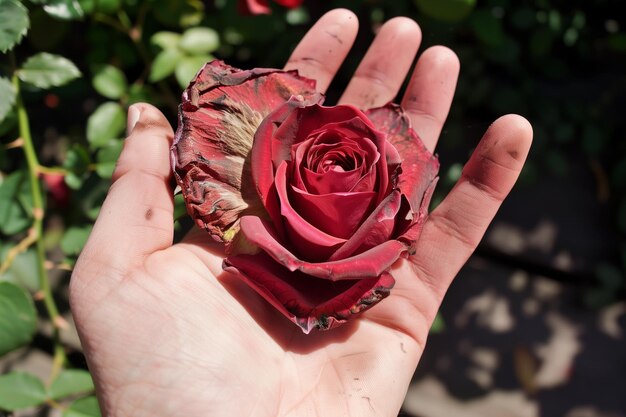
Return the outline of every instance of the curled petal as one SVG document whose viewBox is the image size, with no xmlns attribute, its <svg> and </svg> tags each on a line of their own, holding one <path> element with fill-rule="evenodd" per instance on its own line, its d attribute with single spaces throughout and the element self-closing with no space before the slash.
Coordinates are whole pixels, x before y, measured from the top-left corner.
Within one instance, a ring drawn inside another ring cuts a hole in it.
<svg viewBox="0 0 626 417">
<path fill-rule="evenodd" d="M 325 330 L 335 327 L 346 321 L 352 316 L 361 312 L 376 304 L 388 295 L 395 282 L 391 275 L 385 272 L 379 275 L 360 279 L 334 282 L 309 276 L 299 271 L 293 272 L 278 264 L 266 254 L 261 253 L 257 255 L 241 255 L 230 257 L 225 261 L 225 270 L 233 272 L 238 272 L 241 278 L 279 311 L 302 329 L 307 334 L 314 328 Z"/>
<path fill-rule="evenodd" d="M 276 261 L 291 271 L 299 271 L 311 276 L 332 281 L 351 280 L 382 275 L 408 248 L 405 244 L 397 240 L 390 240 L 383 243 L 362 253 L 349 258 L 326 262 L 308 262 L 300 259 L 281 244 L 271 226 L 266 222 L 255 216 L 242 216 L 241 221 L 241 230 L 249 241 L 262 249 Z"/>
<path fill-rule="evenodd" d="M 288 198 L 286 173 L 288 162 L 284 161 L 279 167 L 276 176 L 276 188 L 280 204 L 280 210 L 282 217 L 279 221 L 281 225 L 284 219 L 285 230 L 291 244 L 298 253 L 308 259 L 321 261 L 325 260 L 341 245 L 346 241 L 343 238 L 328 234 L 317 228 L 301 216 L 300 212 L 294 209 L 291 204 Z"/>
<path fill-rule="evenodd" d="M 280 214 L 280 210 L 276 188 L 274 181 L 275 169 L 271 157 L 273 150 L 274 137 L 278 128 L 284 124 L 285 120 L 294 114 L 296 109 L 303 107 L 305 103 L 301 102 L 298 97 L 292 97 L 289 101 L 279 107 L 265 118 L 258 128 L 254 138 L 254 144 L 251 154 L 251 177 L 256 188 L 257 194 L 270 217 L 275 224 L 278 233 L 284 236 Z"/>
<path fill-rule="evenodd" d="M 349 239 L 368 213 L 376 197 L 376 193 L 372 191 L 365 192 L 332 193 L 321 195 L 309 194 L 298 189 L 292 188 L 292 192 L 288 194 L 290 203 L 300 215 L 319 230 L 342 239 Z M 291 218 L 287 217 L 285 221 L 289 222 Z"/>
<path fill-rule="evenodd" d="M 381 202 L 348 240 L 328 259 L 331 261 L 349 257 L 380 245 L 392 238 L 396 227 L 397 219 L 401 206 L 401 195 L 399 191 L 395 190 Z"/>
<path fill-rule="evenodd" d="M 383 107 L 371 109 L 365 112 L 376 128 L 388 135 L 387 140 L 395 147 L 402 161 L 402 170 L 397 185 L 403 194 L 407 196 L 413 212 L 417 212 L 422 205 L 423 197 L 437 176 L 439 165 L 437 158 L 430 152 L 426 148 L 411 126 L 409 118 L 398 105 L 390 103 Z"/>
<path fill-rule="evenodd" d="M 182 190 L 188 206 L 196 206 L 190 213 L 199 224 L 208 229 L 216 239 L 228 241 L 232 234 L 225 235 L 226 230 L 232 231 L 237 229 L 237 220 L 242 212 L 259 212 L 263 210 L 254 188 L 241 179 L 247 177 L 250 170 L 250 153 L 255 132 L 265 116 L 286 102 L 295 94 L 304 102 L 319 102 L 322 98 L 315 90 L 315 82 L 299 76 L 296 71 L 284 71 L 269 69 L 239 70 L 216 60 L 208 63 L 198 73 L 183 94 L 183 101 L 179 110 L 179 123 L 172 149 L 171 157 L 176 179 Z M 213 199 L 208 203 L 197 200 L 203 196 Z M 206 175 L 201 178 L 196 176 L 203 171 Z"/>
</svg>

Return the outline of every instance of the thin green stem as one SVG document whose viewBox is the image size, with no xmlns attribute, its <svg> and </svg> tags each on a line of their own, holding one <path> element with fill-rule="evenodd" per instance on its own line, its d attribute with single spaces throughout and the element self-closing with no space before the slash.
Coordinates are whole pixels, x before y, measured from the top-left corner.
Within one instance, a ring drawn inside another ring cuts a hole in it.
<svg viewBox="0 0 626 417">
<path fill-rule="evenodd" d="M 43 295 L 44 305 L 53 326 L 54 355 L 53 362 L 53 368 L 50 379 L 54 379 L 66 361 L 66 355 L 60 340 L 59 324 L 63 322 L 53 297 L 46 267 L 46 257 L 43 239 L 43 229 L 44 209 L 41 186 L 39 179 L 39 170 L 40 166 L 32 140 L 28 115 L 21 96 L 19 78 L 15 72 L 12 79 L 16 94 L 16 106 L 20 135 L 23 141 L 23 150 L 27 161 L 28 173 L 33 199 L 33 222 L 32 229 L 34 233 L 40 289 Z"/>
<path fill-rule="evenodd" d="M 39 165 L 37 168 L 38 172 L 44 174 L 49 174 L 66 175 L 70 172 L 68 170 L 62 167 L 50 167 Z"/>
</svg>

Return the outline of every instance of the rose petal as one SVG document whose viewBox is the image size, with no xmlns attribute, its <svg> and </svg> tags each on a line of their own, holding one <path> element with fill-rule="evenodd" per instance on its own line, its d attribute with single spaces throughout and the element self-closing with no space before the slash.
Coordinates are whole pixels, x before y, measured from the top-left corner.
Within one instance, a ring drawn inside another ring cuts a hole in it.
<svg viewBox="0 0 626 417">
<path fill-rule="evenodd" d="M 320 130 L 320 126 L 326 126 L 335 123 L 340 123 L 356 119 L 361 120 L 369 130 L 376 131 L 375 127 L 362 111 L 351 105 L 328 106 L 316 105 L 311 105 L 299 111 L 300 118 L 297 134 L 297 138 L 308 138 L 314 132 Z M 304 115 L 307 117 L 302 117 Z"/>
<path fill-rule="evenodd" d="M 428 216 L 428 210 L 432 195 L 434 191 L 438 178 L 435 178 L 426 191 L 423 197 L 421 205 L 418 211 L 414 216 L 415 218 L 409 224 L 398 227 L 401 234 L 398 239 L 406 242 L 409 247 L 409 253 L 412 254 L 414 245 L 421 233 L 422 228 Z"/>
<path fill-rule="evenodd" d="M 275 135 L 272 145 L 272 157 L 274 166 L 277 167 L 280 162 L 291 158 L 291 151 L 294 144 L 307 138 L 312 135 L 324 132 L 326 128 L 320 129 L 319 126 L 336 126 L 337 129 L 339 125 L 364 132 L 362 136 L 370 139 L 380 154 L 388 155 L 386 135 L 378 131 L 364 113 L 352 106 L 346 105 L 327 107 L 315 104 L 294 109 L 293 113 L 289 115 L 289 119 L 284 119 L 284 126 L 274 131 Z M 377 177 L 378 201 L 382 200 L 389 192 L 390 181 L 386 158 L 379 158 L 377 164 Z M 292 125 L 297 123 L 298 129 L 294 129 Z"/>
<path fill-rule="evenodd" d="M 320 96 L 314 89 L 315 82 L 298 76 L 297 72 L 266 69 L 243 71 L 229 66 L 220 61 L 212 61 L 203 67 L 183 94 L 183 101 L 179 113 L 179 124 L 172 148 L 171 156 L 176 180 L 181 187 L 186 200 L 190 201 L 186 194 L 194 194 L 195 210 L 191 210 L 197 222 L 207 228 L 218 240 L 224 240 L 224 230 L 234 227 L 232 221 L 248 208 L 256 212 L 262 208 L 254 189 L 240 179 L 249 170 L 248 163 L 254 134 L 263 117 L 287 101 L 293 95 L 299 95 L 304 102 L 320 102 Z M 212 179 L 208 181 L 205 176 L 197 182 L 195 175 L 205 171 Z M 213 199 L 208 205 L 195 199 L 203 196 Z"/>
<path fill-rule="evenodd" d="M 344 137 L 328 138 L 333 134 L 337 134 L 348 127 L 363 127 L 361 121 L 353 120 L 345 124 L 331 124 L 327 126 L 329 130 L 324 132 L 316 138 L 314 142 L 307 147 L 302 145 L 296 149 L 296 160 L 298 172 L 302 177 L 302 181 L 305 185 L 305 190 L 312 194 L 324 194 L 337 192 L 360 191 L 373 191 L 376 176 L 376 163 L 381 156 L 373 142 L 365 136 L 370 130 L 354 129 L 349 135 L 363 134 L 353 138 L 344 133 Z M 321 166 L 325 163 L 344 159 L 352 160 L 353 170 L 329 170 L 327 166 Z M 310 160 L 303 169 L 303 155 L 305 151 Z M 364 175 L 368 177 L 361 181 Z M 337 143 L 332 143 L 333 139 Z"/>
<path fill-rule="evenodd" d="M 375 247 L 387 241 L 393 237 L 393 233 L 396 228 L 396 222 L 401 206 L 401 195 L 398 190 L 394 190 L 386 199 L 381 202 L 342 247 L 337 250 L 328 260 L 333 261 L 349 257 Z"/>
<path fill-rule="evenodd" d="M 300 108 L 306 105 L 294 96 L 288 102 L 278 108 L 264 119 L 258 128 L 254 138 L 254 144 L 251 154 L 251 175 L 257 190 L 258 195 L 269 214 L 271 219 L 280 227 L 280 210 L 278 206 L 278 200 L 274 183 L 275 167 L 272 158 L 274 138 L 277 130 L 282 124 Z"/>
<path fill-rule="evenodd" d="M 228 231 L 233 228 L 232 233 L 236 233 L 237 229 L 236 223 L 241 214 L 249 207 L 242 197 L 240 189 L 223 181 L 215 174 L 211 175 L 211 169 L 207 166 L 194 166 L 182 181 L 183 193 L 188 212 L 200 228 L 206 229 L 215 240 L 231 240 L 222 238 L 224 234 L 229 235 Z M 236 160 L 232 164 L 236 164 L 240 161 Z M 193 177 L 193 181 L 188 180 Z"/>
<path fill-rule="evenodd" d="M 352 316 L 370 308 L 388 295 L 395 282 L 388 272 L 370 278 L 332 282 L 310 276 L 298 271 L 292 272 L 278 264 L 266 254 L 261 253 L 257 255 L 240 255 L 228 258 L 225 262 L 225 270 L 238 273 L 241 278 L 284 315 L 299 326 L 307 334 L 314 328 L 325 330 L 336 326 L 346 321 Z"/>
<path fill-rule="evenodd" d="M 372 191 L 366 192 L 333 193 L 321 195 L 310 194 L 292 187 L 289 195 L 295 212 L 301 216 L 318 229 L 332 236 L 344 239 L 349 239 L 366 216 L 378 193 Z"/>
<path fill-rule="evenodd" d="M 243 216 L 241 220 L 241 230 L 249 241 L 258 246 L 271 256 L 275 260 L 291 271 L 300 271 L 308 275 L 333 281 L 357 279 L 381 275 L 407 250 L 407 246 L 403 243 L 396 240 L 390 240 L 384 243 L 355 256 L 348 258 L 334 261 L 314 263 L 299 259 L 278 241 L 276 233 L 268 223 L 255 216 Z"/>
<path fill-rule="evenodd" d="M 274 225 L 284 222 L 285 230 L 291 244 L 298 253 L 308 259 L 316 261 L 322 261 L 327 259 L 341 245 L 345 242 L 345 239 L 325 233 L 314 226 L 301 216 L 299 212 L 292 207 L 287 193 L 286 182 L 287 182 L 286 173 L 289 162 L 283 161 L 276 174 L 276 189 L 280 205 L 280 211 L 282 218 L 277 221 L 274 221 Z"/>
<path fill-rule="evenodd" d="M 439 165 L 437 158 L 427 150 L 420 139 L 411 127 L 410 120 L 398 105 L 390 103 L 383 107 L 367 110 L 366 114 L 377 128 L 388 135 L 387 140 L 397 149 L 402 161 L 402 171 L 399 177 L 397 185 L 403 194 L 407 196 L 413 211 L 417 212 L 422 205 L 423 196 L 436 178 Z"/>
<path fill-rule="evenodd" d="M 363 175 L 360 170 L 344 171 L 331 171 L 321 174 L 313 172 L 306 168 L 303 170 L 294 169 L 294 176 L 296 176 L 302 171 L 304 175 L 300 177 L 302 181 L 296 181 L 296 184 L 302 183 L 305 187 L 297 187 L 311 194 L 322 195 L 333 193 L 350 192 L 359 182 Z"/>
<path fill-rule="evenodd" d="M 372 133 L 372 137 L 377 133 L 381 136 L 376 130 L 365 114 L 353 106 L 345 105 L 331 107 L 327 107 L 316 104 L 296 108 L 293 114 L 285 122 L 285 126 L 275 132 L 275 140 L 272 155 L 273 160 L 276 166 L 283 160 L 290 159 L 292 146 L 296 143 L 301 142 L 309 138 L 313 132 L 321 133 L 319 130 L 320 126 L 324 126 L 353 121 L 360 121 L 360 127 Z M 374 140 L 371 136 L 370 140 Z"/>
</svg>

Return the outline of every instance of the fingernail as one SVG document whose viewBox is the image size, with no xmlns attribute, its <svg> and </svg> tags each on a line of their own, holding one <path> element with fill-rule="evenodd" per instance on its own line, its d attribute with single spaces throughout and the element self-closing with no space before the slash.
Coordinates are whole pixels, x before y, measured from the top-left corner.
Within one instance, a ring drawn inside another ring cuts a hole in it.
<svg viewBox="0 0 626 417">
<path fill-rule="evenodd" d="M 127 136 L 131 134 L 135 126 L 139 120 L 140 118 L 141 112 L 140 110 L 137 106 L 134 105 L 130 106 L 128 110 L 127 125 Z"/>
</svg>

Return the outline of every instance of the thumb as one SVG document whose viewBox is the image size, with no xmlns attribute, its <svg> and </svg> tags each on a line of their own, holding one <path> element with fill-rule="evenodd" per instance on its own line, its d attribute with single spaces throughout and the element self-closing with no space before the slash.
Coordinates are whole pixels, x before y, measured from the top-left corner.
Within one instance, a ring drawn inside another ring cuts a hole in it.
<svg viewBox="0 0 626 417">
<path fill-rule="evenodd" d="M 170 185 L 171 173 L 169 158 L 169 151 L 173 137 L 173 131 L 164 115 L 156 108 L 147 104 L 135 104 L 129 108 L 128 119 L 128 133 L 112 179 L 112 183 L 93 230 L 78 262 L 96 265 L 100 268 L 106 265 L 116 271 L 126 271 L 133 266 L 142 263 L 146 256 L 156 251 L 171 246 L 173 239 L 173 192 Z M 94 274 L 80 274 L 88 276 Z"/>
</svg>

